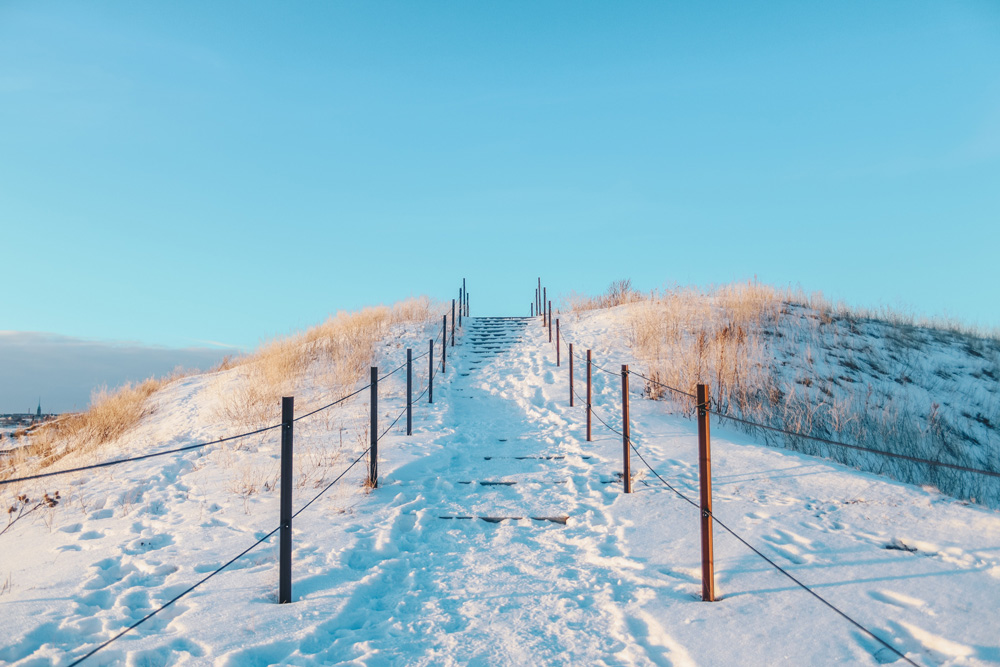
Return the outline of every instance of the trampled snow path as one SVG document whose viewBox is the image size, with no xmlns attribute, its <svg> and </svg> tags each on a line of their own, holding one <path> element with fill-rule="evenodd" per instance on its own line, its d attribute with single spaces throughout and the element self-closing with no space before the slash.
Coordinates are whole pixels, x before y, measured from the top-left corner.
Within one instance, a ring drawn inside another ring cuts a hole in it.
<svg viewBox="0 0 1000 667">
<path fill-rule="evenodd" d="M 360 469 L 295 523 L 294 603 L 275 605 L 276 553 L 272 544 L 253 553 L 174 606 L 95 656 L 92 664 L 366 664 L 519 664 L 670 665 L 879 664 L 896 658 L 718 530 L 716 552 L 719 603 L 700 602 L 698 515 L 634 463 L 636 493 L 625 495 L 616 476 L 621 466 L 621 440 L 595 423 L 595 441 L 585 442 L 583 407 L 568 408 L 567 377 L 537 320 L 470 318 L 457 348 L 449 348 L 448 375 L 435 381 L 435 404 L 414 409 L 414 437 L 391 435 L 380 446 L 381 487 L 366 496 L 359 489 Z M 825 597 L 922 665 L 1000 663 L 1000 518 L 996 513 L 806 456 L 755 446 L 746 436 L 716 429 L 713 438 L 716 515 Z M 277 497 L 260 498 L 249 516 L 199 482 L 213 469 L 194 455 L 134 472 L 128 483 L 142 484 L 141 508 L 126 517 L 114 507 L 89 509 L 84 520 L 61 519 L 23 551 L 44 550 L 36 568 L 17 566 L 26 581 L 0 602 L 8 626 L 0 660 L 20 664 L 62 664 L 140 617 L 274 527 Z M 665 413 L 661 403 L 632 401 L 633 438 L 656 469 L 692 493 L 698 484 L 694 423 Z M 604 323 L 597 318 L 563 326 L 569 339 L 601 349 L 599 363 L 629 360 Z M 595 376 L 595 407 L 615 422 L 621 381 L 599 372 Z M 564 523 L 526 518 L 495 523 L 463 516 L 568 517 Z M 296 507 L 314 492 L 296 492 Z"/>
</svg>

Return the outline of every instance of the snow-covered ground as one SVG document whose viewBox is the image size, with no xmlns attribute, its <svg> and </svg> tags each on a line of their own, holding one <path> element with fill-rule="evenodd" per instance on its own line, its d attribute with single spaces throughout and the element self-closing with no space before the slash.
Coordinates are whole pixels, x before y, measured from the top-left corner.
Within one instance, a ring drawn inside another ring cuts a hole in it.
<svg viewBox="0 0 1000 667">
<path fill-rule="evenodd" d="M 719 529 L 716 534 L 717 603 L 701 602 L 699 512 L 667 490 L 633 457 L 634 494 L 621 493 L 622 440 L 594 420 L 594 441 L 586 442 L 584 407 L 569 407 L 567 354 L 560 365 L 539 320 L 470 319 L 449 356 L 447 375 L 435 377 L 434 403 L 414 407 L 414 436 L 405 436 L 402 422 L 380 443 L 380 488 L 367 492 L 361 464 L 294 522 L 293 604 L 277 605 L 277 540 L 266 543 L 163 612 L 95 655 L 87 664 L 356 665 L 418 664 L 773 665 L 890 663 L 899 658 L 822 604 Z M 717 427 L 713 432 L 714 514 L 804 583 L 920 665 L 1000 664 L 1000 513 L 794 452 L 759 446 L 747 435 Z M 21 665 L 68 664 L 236 555 L 278 524 L 277 433 L 214 448 L 114 467 L 22 490 L 35 495 L 59 488 L 64 500 L 57 508 L 32 514 L 0 537 L 0 612 L 4 621 L 0 661 Z M 297 508 L 364 450 L 365 394 L 354 401 L 296 424 Z M 123 446 L 130 453 L 172 447 L 215 435 L 213 403 L 225 378 L 195 375 L 157 394 L 158 408 Z M 645 458 L 683 493 L 697 496 L 696 425 L 635 393 L 631 405 L 633 439 Z M 595 361 L 609 368 L 632 360 L 607 313 L 593 313 L 563 327 L 564 338 L 600 351 Z M 620 423 L 620 378 L 598 372 L 594 377 L 595 409 L 616 428 Z M 402 373 L 385 382 L 379 403 L 383 426 L 404 407 Z M 383 367 L 404 357 L 396 337 L 385 346 Z M 423 359 L 415 383 L 422 390 L 426 375 Z M 522 517 L 499 522 L 459 517 Z"/>
</svg>

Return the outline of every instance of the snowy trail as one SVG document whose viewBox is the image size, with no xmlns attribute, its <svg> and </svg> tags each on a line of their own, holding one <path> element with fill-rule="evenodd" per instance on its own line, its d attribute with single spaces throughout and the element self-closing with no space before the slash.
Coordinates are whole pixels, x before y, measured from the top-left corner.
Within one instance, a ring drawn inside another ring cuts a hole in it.
<svg viewBox="0 0 1000 667">
<path fill-rule="evenodd" d="M 457 376 L 441 393 L 448 406 L 442 420 L 454 432 L 437 438 L 440 450 L 391 471 L 374 494 L 391 508 L 384 520 L 356 531 L 354 548 L 344 554 L 345 587 L 351 589 L 341 611 L 310 630 L 286 653 L 271 646 L 231 655 L 231 665 L 277 660 L 298 664 L 506 664 L 575 662 L 567 656 L 592 656 L 594 664 L 666 665 L 691 663 L 682 647 L 665 634 L 652 618 L 623 611 L 643 579 L 635 574 L 642 566 L 630 560 L 619 545 L 620 531 L 607 512 L 619 492 L 571 433 L 566 421 L 552 414 L 548 403 L 529 397 L 539 415 L 526 415 L 520 403 L 495 391 L 499 386 L 515 387 L 522 378 L 515 370 L 529 360 L 536 370 L 544 364 L 536 347 L 520 344 L 526 321 L 472 319 L 459 352 L 453 355 Z M 493 521 L 449 517 L 568 517 L 568 523 L 528 518 Z"/>
</svg>

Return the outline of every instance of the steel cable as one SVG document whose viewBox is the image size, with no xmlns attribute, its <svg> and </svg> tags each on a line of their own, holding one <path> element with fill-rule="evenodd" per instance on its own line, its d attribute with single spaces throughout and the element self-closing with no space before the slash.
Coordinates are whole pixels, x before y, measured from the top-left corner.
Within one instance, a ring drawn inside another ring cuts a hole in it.
<svg viewBox="0 0 1000 667">
<path fill-rule="evenodd" d="M 173 454 L 197 449 L 254 435 L 279 428 L 283 425 L 279 423 L 253 431 L 208 442 L 196 444 L 164 451 L 95 464 L 69 469 L 45 473 L 24 477 L 4 480 L 0 480 L 0 486 L 60 475 L 96 469 Z"/>
<path fill-rule="evenodd" d="M 979 474 L 996 477 L 1000 477 L 1000 472 L 991 471 L 938 461 L 859 446 L 808 435 L 766 425 L 725 414 L 708 408 L 707 412 L 723 419 L 727 419 L 753 427 L 760 428 L 794 437 L 820 442 L 825 444 L 847 448 L 926 464 L 934 466 L 944 467 Z"/>
<path fill-rule="evenodd" d="M 295 422 L 306 418 L 336 405 L 370 388 L 371 384 L 369 384 L 329 404 L 293 419 L 292 421 Z"/>
<path fill-rule="evenodd" d="M 915 667 L 921 667 L 890 644 L 860 623 L 832 604 L 748 542 L 727 525 L 716 517 L 713 513 L 706 510 L 706 514 L 717 524 L 746 547 L 804 590 L 863 632 L 871 637 L 902 659 Z M 665 480 L 645 459 L 629 438 L 630 449 L 635 452 L 646 466 L 665 486 L 691 505 L 701 510 L 700 504 L 689 498 Z"/>
</svg>

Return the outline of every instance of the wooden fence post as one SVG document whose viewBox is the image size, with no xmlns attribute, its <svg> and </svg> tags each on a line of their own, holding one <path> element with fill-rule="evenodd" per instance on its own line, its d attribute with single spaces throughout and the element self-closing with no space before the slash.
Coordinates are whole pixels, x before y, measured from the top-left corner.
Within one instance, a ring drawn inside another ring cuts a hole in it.
<svg viewBox="0 0 1000 667">
<path fill-rule="evenodd" d="M 412 435 L 412 349 L 408 347 L 407 352 L 407 436 Z"/>
<path fill-rule="evenodd" d="M 370 398 L 370 466 L 368 483 L 371 488 L 377 488 L 378 474 L 377 462 L 378 458 L 378 440 L 377 425 L 378 421 L 377 417 L 378 405 L 378 367 L 371 367 Z"/>
<path fill-rule="evenodd" d="M 447 342 L 447 317 L 446 313 L 443 317 L 442 340 L 442 373 L 446 372 L 446 364 Z"/>
<path fill-rule="evenodd" d="M 630 438 L 629 399 L 628 365 L 623 364 L 621 367 L 622 379 L 622 423 L 623 445 L 623 471 L 624 493 L 631 493 L 632 489 L 630 469 L 630 449 L 631 445 Z"/>
<path fill-rule="evenodd" d="M 557 367 L 561 366 L 560 359 L 560 335 L 559 320 L 557 317 L 556 322 L 556 341 L 557 363 Z"/>
<path fill-rule="evenodd" d="M 592 351 L 588 348 L 587 355 L 586 377 L 587 379 L 586 404 L 587 411 L 586 420 L 586 437 L 587 441 L 592 441 L 591 415 L 592 393 Z"/>
<path fill-rule="evenodd" d="M 434 340 L 430 338 L 429 345 L 429 364 L 428 387 L 428 403 L 433 404 L 433 386 L 434 364 Z"/>
<path fill-rule="evenodd" d="M 712 514 L 710 437 L 708 409 L 709 395 L 708 386 L 704 384 L 697 384 L 697 396 L 698 422 L 701 530 L 703 601 L 715 601 L 714 560 Z"/>
<path fill-rule="evenodd" d="M 280 468 L 280 522 L 279 545 L 279 589 L 278 602 L 282 604 L 292 602 L 292 505 L 293 483 L 293 431 L 294 397 L 282 397 L 281 453 Z"/>
<path fill-rule="evenodd" d="M 568 343 L 569 353 L 569 387 L 570 391 L 569 400 L 569 406 L 572 407 L 574 406 L 573 367 L 574 369 L 573 361 L 574 363 L 573 352 L 573 343 Z"/>
</svg>

